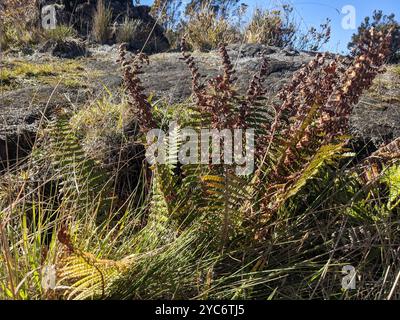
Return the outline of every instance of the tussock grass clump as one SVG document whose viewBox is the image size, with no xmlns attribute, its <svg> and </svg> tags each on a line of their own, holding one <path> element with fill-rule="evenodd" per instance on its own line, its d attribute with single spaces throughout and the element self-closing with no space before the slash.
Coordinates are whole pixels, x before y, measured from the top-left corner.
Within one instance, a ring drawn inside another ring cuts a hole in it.
<svg viewBox="0 0 400 320">
<path fill-rule="evenodd" d="M 283 47 L 290 43 L 296 34 L 296 27 L 294 23 L 290 21 L 288 15 L 283 16 L 280 10 L 271 11 L 264 11 L 257 9 L 245 31 L 245 38 L 247 43 L 259 43 L 272 46 Z"/>
<path fill-rule="evenodd" d="M 293 7 L 284 4 L 280 10 L 266 10 L 256 9 L 250 22 L 245 29 L 244 33 L 245 41 L 248 43 L 259 43 L 272 46 L 283 47 L 289 47 L 304 50 L 318 51 L 325 44 L 329 41 L 331 29 L 330 26 L 330 19 L 325 22 L 318 31 L 316 27 L 312 27 L 304 33 L 300 30 L 300 26 L 296 22 L 293 16 Z"/>
<path fill-rule="evenodd" d="M 38 30 L 30 30 L 18 25 L 10 24 L 1 26 L 2 29 L 0 31 L 1 35 L 0 40 L 0 44 L 3 50 L 14 49 L 27 48 L 40 42 L 41 34 Z"/>
<path fill-rule="evenodd" d="M 43 35 L 45 39 L 49 40 L 58 41 L 63 41 L 69 38 L 75 38 L 77 35 L 76 31 L 71 27 L 66 25 L 58 25 L 55 29 L 45 30 Z"/>
<path fill-rule="evenodd" d="M 218 15 L 211 7 L 210 5 L 204 5 L 200 10 L 191 14 L 185 28 L 185 32 L 188 44 L 195 50 L 203 51 L 207 51 L 218 48 L 218 45 L 223 42 L 228 43 L 232 43 L 239 38 L 236 30 L 232 27 L 227 19 Z"/>
<path fill-rule="evenodd" d="M 131 20 L 126 17 L 123 23 L 119 26 L 116 34 L 116 38 L 118 43 L 122 43 L 133 44 L 136 39 L 135 39 L 138 35 L 138 33 L 140 30 L 142 24 L 140 20 Z"/>
<path fill-rule="evenodd" d="M 103 162 L 111 148 L 117 148 L 125 137 L 124 129 L 133 118 L 127 103 L 123 102 L 119 103 L 113 102 L 113 98 L 108 96 L 94 102 L 78 111 L 70 120 L 71 128 L 76 135 L 81 138 L 82 144 L 87 154 L 90 154 L 92 158 Z"/>
<path fill-rule="evenodd" d="M 101 44 L 105 43 L 111 38 L 111 34 L 112 13 L 110 8 L 106 7 L 104 0 L 98 0 L 96 10 L 93 19 L 93 28 L 92 32 L 95 40 L 96 41 Z"/>
</svg>

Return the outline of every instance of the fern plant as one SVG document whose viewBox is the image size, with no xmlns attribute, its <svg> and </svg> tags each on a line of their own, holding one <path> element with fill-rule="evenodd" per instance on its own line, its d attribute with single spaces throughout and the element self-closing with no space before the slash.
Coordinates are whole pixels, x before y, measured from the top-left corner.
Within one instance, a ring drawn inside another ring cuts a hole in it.
<svg viewBox="0 0 400 320">
<path fill-rule="evenodd" d="M 96 296 L 119 297 L 146 297 L 151 289 L 159 297 L 169 296 L 170 292 L 158 292 L 154 287 L 157 278 L 166 279 L 164 271 L 181 279 L 167 264 L 174 266 L 174 256 L 193 273 L 193 261 L 197 259 L 202 262 L 201 273 L 212 267 L 214 256 L 207 260 L 196 247 L 202 248 L 207 242 L 207 249 L 222 256 L 238 243 L 244 246 L 256 243 L 255 249 L 274 237 L 273 229 L 280 230 L 285 224 L 284 219 L 298 219 L 297 224 L 302 225 L 304 216 L 297 217 L 286 213 L 299 212 L 302 198 L 315 203 L 304 211 L 321 210 L 337 205 L 348 209 L 346 213 L 357 214 L 357 209 L 368 204 L 359 200 L 360 193 L 367 197 L 371 190 L 366 189 L 358 173 L 359 167 L 341 171 L 341 176 L 334 174 L 332 168 L 354 155 L 348 152 L 349 130 L 348 120 L 353 106 L 378 73 L 389 51 L 390 36 L 371 30 L 364 34 L 360 43 L 360 55 L 350 62 L 340 57 L 331 60 L 327 55 L 319 54 L 307 65 L 299 71 L 275 99 L 269 99 L 264 87 L 264 79 L 268 72 L 268 59 L 262 59 L 259 72 L 252 78 L 245 96 L 241 96 L 236 89 L 234 69 L 224 45 L 219 48 L 224 72 L 206 83 L 201 82 L 201 76 L 193 57 L 185 51 L 185 39 L 182 44 L 184 60 L 192 74 L 193 103 L 190 108 L 190 120 L 178 119 L 178 125 L 164 144 L 169 151 L 166 163 L 153 163 L 150 168 L 152 173 L 152 186 L 146 211 L 146 225 L 134 235 L 132 249 L 136 256 L 129 255 L 119 260 L 109 260 L 80 253 L 65 241 L 73 253 L 62 269 L 63 281 L 69 282 L 75 279 L 70 297 L 85 298 Z M 198 133 L 201 129 L 252 128 L 256 136 L 255 156 L 256 168 L 254 173 L 244 177 L 235 175 L 232 165 L 223 161 L 219 164 L 177 164 L 176 154 L 182 144 L 180 129 L 189 125 Z M 164 127 L 153 114 L 153 105 L 145 94 L 139 78 L 142 63 L 150 61 L 141 53 L 131 60 L 127 56 L 124 46 L 120 46 L 120 60 L 123 70 L 126 89 L 131 109 L 143 115 L 137 119 L 143 139 L 151 129 Z M 383 174 L 381 163 L 374 169 L 373 160 L 379 157 L 392 165 L 398 157 L 391 157 L 398 142 L 394 141 L 365 161 L 363 171 L 374 170 L 383 177 L 381 181 L 396 181 L 398 168 L 394 166 Z M 398 187 L 390 184 L 388 208 L 392 211 L 398 204 Z M 266 264 L 264 256 L 247 262 L 262 274 Z M 253 289 L 262 284 L 257 277 L 249 276 L 242 284 L 244 288 L 250 282 Z M 323 278 L 325 267 L 320 265 L 309 281 Z M 312 262 L 299 264 L 281 271 L 277 275 L 304 266 L 313 266 Z M 331 245 L 333 241 L 326 241 L 321 246 Z M 321 193 L 327 197 L 321 203 Z M 318 247 L 309 250 L 317 253 Z M 154 263 L 154 268 L 145 265 Z"/>
</svg>

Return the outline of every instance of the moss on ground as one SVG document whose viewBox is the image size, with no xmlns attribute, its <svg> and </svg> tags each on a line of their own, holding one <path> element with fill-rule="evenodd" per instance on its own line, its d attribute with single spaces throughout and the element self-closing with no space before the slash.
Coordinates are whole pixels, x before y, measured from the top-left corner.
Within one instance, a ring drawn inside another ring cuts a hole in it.
<svg viewBox="0 0 400 320">
<path fill-rule="evenodd" d="M 98 71 L 87 70 L 79 61 L 73 60 L 61 60 L 46 62 L 34 62 L 19 60 L 6 61 L 1 67 L 0 72 L 0 91 L 7 91 L 14 90 L 27 85 L 32 85 L 33 86 L 43 84 L 55 85 L 60 84 L 70 87 L 84 87 L 88 77 L 95 76 L 97 75 Z"/>
</svg>

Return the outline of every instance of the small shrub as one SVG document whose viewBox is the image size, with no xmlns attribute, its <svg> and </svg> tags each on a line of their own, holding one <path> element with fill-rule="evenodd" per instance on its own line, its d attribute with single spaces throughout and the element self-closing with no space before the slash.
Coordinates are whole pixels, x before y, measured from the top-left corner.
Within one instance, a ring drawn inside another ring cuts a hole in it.
<svg viewBox="0 0 400 320">
<path fill-rule="evenodd" d="M 328 43 L 331 34 L 330 19 L 327 19 L 326 22 L 320 25 L 320 30 L 312 26 L 305 34 L 301 34 L 297 43 L 296 47 L 301 50 L 306 50 L 317 51 L 321 49 L 324 44 Z"/>
<path fill-rule="evenodd" d="M 109 39 L 111 35 L 110 27 L 112 20 L 112 12 L 110 8 L 105 6 L 104 0 L 98 0 L 96 11 L 94 15 L 93 22 L 93 33 L 94 39 L 98 42 L 102 44 L 106 43 Z"/>
<path fill-rule="evenodd" d="M 220 15 L 226 18 L 236 9 L 237 9 L 239 2 L 239 0 L 190 0 L 185 9 L 186 13 L 190 13 L 195 12 L 201 10 L 202 6 L 206 3 L 208 5 L 216 12 Z"/>
</svg>

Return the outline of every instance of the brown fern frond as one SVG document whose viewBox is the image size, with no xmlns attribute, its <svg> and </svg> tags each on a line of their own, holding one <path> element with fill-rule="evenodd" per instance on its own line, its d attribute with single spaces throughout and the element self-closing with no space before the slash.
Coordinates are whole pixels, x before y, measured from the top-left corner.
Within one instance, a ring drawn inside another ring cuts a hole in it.
<svg viewBox="0 0 400 320">
<path fill-rule="evenodd" d="M 57 235 L 58 237 L 59 242 L 63 244 L 68 250 L 68 252 L 72 253 L 75 252 L 75 249 L 70 236 L 65 225 L 62 225 Z"/>
<path fill-rule="evenodd" d="M 362 166 L 362 175 L 366 180 L 368 182 L 375 180 L 381 174 L 383 167 L 395 163 L 396 161 L 400 161 L 400 137 L 385 145 L 380 148 L 363 161 Z"/>
<path fill-rule="evenodd" d="M 253 102 L 259 97 L 265 93 L 265 91 L 263 88 L 263 84 L 265 80 L 265 78 L 269 70 L 269 60 L 265 57 L 267 56 L 263 55 L 262 62 L 259 72 L 253 75 L 252 80 L 251 80 L 246 94 L 247 100 Z"/>
<path fill-rule="evenodd" d="M 220 52 L 223 62 L 224 74 L 211 79 L 207 82 L 207 86 L 200 84 L 200 80 L 201 76 L 193 58 L 190 54 L 185 51 L 186 45 L 184 37 L 181 42 L 181 48 L 183 56 L 183 59 L 187 65 L 192 75 L 192 90 L 196 100 L 197 110 L 203 115 L 211 116 L 211 126 L 214 128 L 232 128 L 236 122 L 236 115 L 233 109 L 234 109 L 236 93 L 232 86 L 232 85 L 236 79 L 232 77 L 234 70 L 225 46 L 223 44 L 220 48 Z"/>
<path fill-rule="evenodd" d="M 322 131 L 327 133 L 326 139 L 332 141 L 337 135 L 343 135 L 347 133 L 349 118 L 353 107 L 359 100 L 365 89 L 369 88 L 377 75 L 382 72 L 382 67 L 386 61 L 390 53 L 390 47 L 392 36 L 392 32 L 385 33 L 379 32 L 373 28 L 364 32 L 361 36 L 358 47 L 361 54 L 357 56 L 352 64 L 346 71 L 340 80 L 340 84 L 331 95 L 328 103 L 324 108 L 324 113 L 322 116 L 319 124 Z"/>
<path fill-rule="evenodd" d="M 368 159 L 372 161 L 375 159 L 383 160 L 384 161 L 388 161 L 400 159 L 400 137 L 399 137 L 388 144 L 380 148 L 369 157 Z"/>
<path fill-rule="evenodd" d="M 361 47 L 367 48 L 366 53 L 357 57 L 349 68 L 345 69 L 341 65 L 341 59 L 337 58 L 328 64 L 325 55 L 318 55 L 302 72 L 308 76 L 302 80 L 298 81 L 295 76 L 291 86 L 284 89 L 283 93 L 290 94 L 284 103 L 284 108 L 290 108 L 294 119 L 289 128 L 283 131 L 283 135 L 288 138 L 285 152 L 276 168 L 276 174 L 283 168 L 287 168 L 298 162 L 301 152 L 305 150 L 309 152 L 313 150 L 312 143 L 316 147 L 333 141 L 336 137 L 346 135 L 348 131 L 348 119 L 354 106 L 365 89 L 371 85 L 372 81 L 379 72 L 389 52 L 390 35 L 384 36 L 371 30 L 363 40 Z M 295 90 L 291 96 L 289 90 Z M 319 140 L 323 135 L 323 141 Z"/>
<path fill-rule="evenodd" d="M 238 122 L 237 126 L 241 128 L 247 128 L 248 126 L 247 119 L 251 112 L 252 107 L 258 99 L 261 99 L 265 93 L 265 89 L 263 88 L 263 84 L 265 80 L 267 74 L 269 70 L 269 61 L 263 53 L 263 56 L 261 66 L 258 72 L 254 74 L 249 84 L 246 94 L 245 99 L 242 101 L 239 109 Z"/>
<path fill-rule="evenodd" d="M 181 59 L 185 62 L 189 69 L 191 73 L 192 79 L 192 90 L 194 94 L 197 99 L 197 103 L 200 105 L 205 105 L 204 89 L 204 85 L 200 83 L 201 75 L 192 55 L 186 51 L 187 45 L 185 37 L 182 37 L 181 42 L 181 52 L 183 57 Z"/>
<path fill-rule="evenodd" d="M 317 55 L 314 59 L 304 66 L 294 74 L 290 82 L 283 87 L 278 93 L 276 97 L 282 101 L 282 103 L 273 103 L 272 107 L 275 113 L 272 121 L 268 124 L 266 124 L 267 129 L 267 133 L 260 141 L 259 152 L 262 157 L 269 157 L 271 148 L 275 144 L 280 144 L 278 132 L 282 131 L 282 136 L 285 136 L 285 140 L 287 142 L 286 135 L 288 134 L 287 119 L 293 118 L 300 109 L 307 105 L 305 99 L 311 98 L 309 84 L 315 82 L 319 74 L 318 66 L 320 61 L 321 56 Z"/>
<path fill-rule="evenodd" d="M 141 81 L 138 76 L 143 73 L 141 72 L 143 62 L 149 64 L 149 58 L 143 53 L 137 55 L 132 59 L 127 58 L 126 44 L 121 44 L 119 48 L 119 57 L 118 61 L 123 69 L 123 74 L 125 89 L 128 95 L 128 103 L 139 115 L 137 118 L 141 132 L 144 133 L 156 127 L 152 112 L 152 106 L 147 97 L 144 93 L 144 89 L 141 85 Z"/>
<path fill-rule="evenodd" d="M 234 67 L 232 63 L 226 48 L 226 44 L 221 44 L 219 48 L 219 52 L 222 59 L 223 65 L 224 74 L 223 77 L 223 81 L 224 87 L 229 88 L 237 79 L 237 77 L 232 77 L 235 73 Z"/>
</svg>

